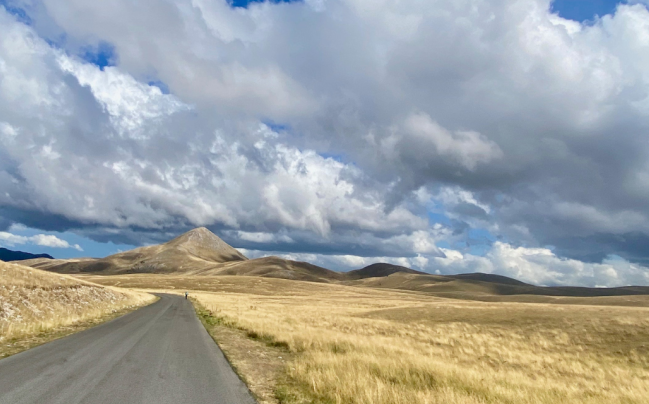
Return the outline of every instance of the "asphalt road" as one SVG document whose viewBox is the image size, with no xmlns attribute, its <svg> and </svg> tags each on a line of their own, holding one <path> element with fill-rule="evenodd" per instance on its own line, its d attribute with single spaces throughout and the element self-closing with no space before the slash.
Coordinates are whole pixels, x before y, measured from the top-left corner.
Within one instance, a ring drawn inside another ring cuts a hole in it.
<svg viewBox="0 0 649 404">
<path fill-rule="evenodd" d="M 196 316 L 190 302 L 181 297 L 169 295 L 159 295 L 161 299 L 153 304 L 101 325 L 0 360 L 0 404 L 122 404 L 255 404 L 254 400 L 245 386 L 233 371 L 220 350 L 210 337 Z"/>
</svg>

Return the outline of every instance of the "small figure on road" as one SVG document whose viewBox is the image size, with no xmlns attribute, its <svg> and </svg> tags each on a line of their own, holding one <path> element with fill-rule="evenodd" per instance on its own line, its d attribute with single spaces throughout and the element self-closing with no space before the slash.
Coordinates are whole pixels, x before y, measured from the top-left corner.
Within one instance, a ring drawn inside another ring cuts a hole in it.
<svg viewBox="0 0 649 404">
<path fill-rule="evenodd" d="M 188 297 L 188 293 L 186 290 L 185 295 L 185 299 L 189 298 Z"/>
</svg>

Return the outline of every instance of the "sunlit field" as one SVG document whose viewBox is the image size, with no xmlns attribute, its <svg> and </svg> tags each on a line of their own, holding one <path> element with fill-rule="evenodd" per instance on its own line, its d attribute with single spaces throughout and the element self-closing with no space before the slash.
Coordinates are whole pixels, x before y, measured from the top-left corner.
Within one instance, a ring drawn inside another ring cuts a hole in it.
<svg viewBox="0 0 649 404">
<path fill-rule="evenodd" d="M 174 284 L 194 291 L 190 294 L 224 324 L 246 330 L 248 336 L 289 349 L 294 359 L 285 366 L 286 380 L 274 388 L 280 402 L 358 403 L 647 403 L 649 395 L 649 308 L 546 304 L 473 302 L 432 297 L 421 294 L 249 277 L 184 277 L 105 277 L 106 282 L 131 286 L 168 287 Z M 212 292 L 195 291 L 201 288 Z"/>
</svg>

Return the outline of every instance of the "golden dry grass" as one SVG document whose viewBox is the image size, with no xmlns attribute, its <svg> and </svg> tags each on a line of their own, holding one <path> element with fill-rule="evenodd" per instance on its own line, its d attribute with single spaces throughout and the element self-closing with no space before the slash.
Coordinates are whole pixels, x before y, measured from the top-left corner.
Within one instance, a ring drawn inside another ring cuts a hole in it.
<svg viewBox="0 0 649 404">
<path fill-rule="evenodd" d="M 120 311 L 126 308 L 144 305 L 154 300 L 154 296 L 143 293 L 102 286 L 63 275 L 55 274 L 23 266 L 0 261 L 0 342 L 28 337 L 54 329 L 98 318 L 108 313 Z"/>
<path fill-rule="evenodd" d="M 294 357 L 285 367 L 287 381 L 276 389 L 281 402 L 385 404 L 392 403 L 513 403 L 649 403 L 649 309 L 641 307 L 621 307 L 452 300 L 413 293 L 250 277 L 223 277 L 213 278 L 154 276 L 105 277 L 102 281 L 126 286 L 194 290 L 193 296 L 223 322 L 245 330 L 256 339 L 286 346 Z"/>
</svg>

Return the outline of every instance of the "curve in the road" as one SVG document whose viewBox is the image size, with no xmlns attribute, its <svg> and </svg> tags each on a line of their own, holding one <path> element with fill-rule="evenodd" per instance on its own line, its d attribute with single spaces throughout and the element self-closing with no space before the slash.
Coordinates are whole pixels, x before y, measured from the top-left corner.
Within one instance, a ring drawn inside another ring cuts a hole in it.
<svg viewBox="0 0 649 404">
<path fill-rule="evenodd" d="M 234 372 L 218 347 L 210 337 L 196 316 L 191 303 L 179 296 L 161 294 L 158 302 L 96 327 L 0 360 L 0 404 L 236 404 L 255 404 L 247 388 Z"/>
</svg>

